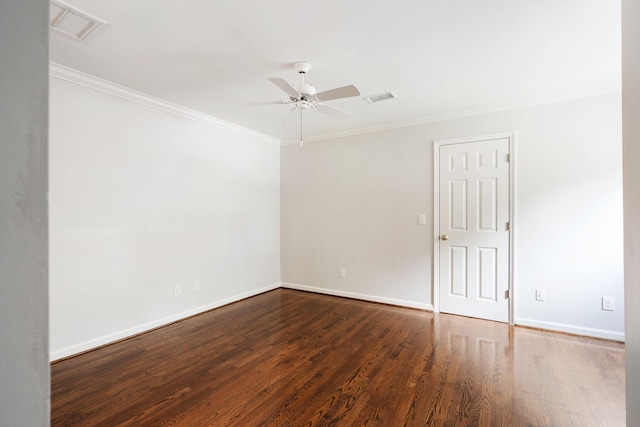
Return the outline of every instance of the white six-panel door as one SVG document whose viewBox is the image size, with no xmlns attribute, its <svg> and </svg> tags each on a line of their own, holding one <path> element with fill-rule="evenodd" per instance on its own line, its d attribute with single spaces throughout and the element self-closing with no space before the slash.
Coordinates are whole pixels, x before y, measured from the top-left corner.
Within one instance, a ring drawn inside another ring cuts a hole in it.
<svg viewBox="0 0 640 427">
<path fill-rule="evenodd" d="M 439 237 L 439 302 L 440 311 L 449 313 L 505 322 L 509 322 L 509 213 L 510 209 L 509 194 L 509 138 L 487 140 L 443 145 L 439 145 Z"/>
</svg>

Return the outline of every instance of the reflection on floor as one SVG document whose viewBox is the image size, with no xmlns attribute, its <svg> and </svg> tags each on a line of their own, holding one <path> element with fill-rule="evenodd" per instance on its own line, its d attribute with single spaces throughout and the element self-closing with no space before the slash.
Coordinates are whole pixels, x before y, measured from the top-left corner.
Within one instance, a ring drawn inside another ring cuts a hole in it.
<svg viewBox="0 0 640 427">
<path fill-rule="evenodd" d="M 505 324 L 295 291 L 280 288 L 52 365 L 52 426 L 134 425 L 139 426 L 301 426 L 305 425 L 368 426 L 624 426 L 625 420 L 624 371 L 624 344 L 510 326 Z"/>
</svg>

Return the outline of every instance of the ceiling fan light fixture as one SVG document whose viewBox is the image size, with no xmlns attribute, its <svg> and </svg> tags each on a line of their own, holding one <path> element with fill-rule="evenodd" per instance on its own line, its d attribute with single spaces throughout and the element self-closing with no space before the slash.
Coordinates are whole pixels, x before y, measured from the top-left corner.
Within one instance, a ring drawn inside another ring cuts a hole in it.
<svg viewBox="0 0 640 427">
<path fill-rule="evenodd" d="M 301 110 L 305 110 L 309 109 L 312 105 L 307 101 L 305 100 L 298 100 L 295 105 L 297 109 Z"/>
<path fill-rule="evenodd" d="M 397 98 L 397 96 L 394 92 L 390 91 L 388 92 L 387 92 L 362 98 L 367 102 L 370 103 L 370 104 L 386 100 L 391 99 Z"/>
</svg>

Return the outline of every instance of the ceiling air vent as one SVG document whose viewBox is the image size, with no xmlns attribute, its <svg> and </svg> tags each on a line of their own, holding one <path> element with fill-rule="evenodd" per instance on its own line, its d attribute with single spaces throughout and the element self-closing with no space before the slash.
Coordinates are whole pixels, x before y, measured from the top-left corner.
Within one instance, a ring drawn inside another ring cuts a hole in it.
<svg viewBox="0 0 640 427">
<path fill-rule="evenodd" d="M 107 23 L 91 15 L 77 9 L 63 2 L 56 0 L 50 0 L 50 28 L 54 31 L 78 41 L 85 41 L 96 34 L 100 29 L 104 27 Z"/>
<path fill-rule="evenodd" d="M 390 99 L 397 98 L 397 95 L 393 92 L 389 91 L 391 92 L 387 92 L 363 98 L 363 99 L 369 103 L 374 103 Z"/>
</svg>

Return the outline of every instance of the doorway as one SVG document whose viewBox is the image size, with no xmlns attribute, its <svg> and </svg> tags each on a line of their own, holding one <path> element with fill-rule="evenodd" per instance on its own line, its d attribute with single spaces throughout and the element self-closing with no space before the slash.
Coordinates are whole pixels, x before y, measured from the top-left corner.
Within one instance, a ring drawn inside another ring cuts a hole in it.
<svg viewBox="0 0 640 427">
<path fill-rule="evenodd" d="M 511 323 L 513 319 L 512 259 L 513 213 L 513 132 L 434 141 L 434 276 L 433 291 L 434 311 Z"/>
</svg>

